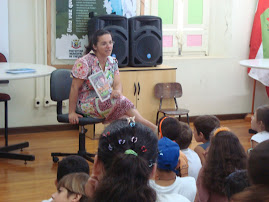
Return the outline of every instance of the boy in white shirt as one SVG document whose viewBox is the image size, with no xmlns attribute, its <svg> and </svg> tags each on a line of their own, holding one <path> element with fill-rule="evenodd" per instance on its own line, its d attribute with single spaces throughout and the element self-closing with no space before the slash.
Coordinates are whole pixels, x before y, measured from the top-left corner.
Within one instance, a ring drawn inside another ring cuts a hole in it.
<svg viewBox="0 0 269 202">
<path fill-rule="evenodd" d="M 189 148 L 188 148 L 191 143 L 193 135 L 192 136 L 192 131 L 188 124 L 187 124 L 183 122 L 179 122 L 181 127 L 181 131 L 176 140 L 177 144 L 179 145 L 180 149 L 186 156 L 188 160 L 188 175 L 195 178 L 196 181 L 198 176 L 200 170 L 202 166 L 201 161 L 197 153 Z"/>
<path fill-rule="evenodd" d="M 155 180 L 150 180 L 150 184 L 156 191 L 158 195 L 174 194 L 178 194 L 185 197 L 189 200 L 193 202 L 195 198 L 196 192 L 196 183 L 194 177 L 179 177 L 175 174 L 178 172 L 176 169 L 178 163 L 179 155 L 179 151 L 180 149 L 177 143 L 174 142 L 166 137 L 159 140 L 158 146 L 159 152 L 157 164 L 157 169 L 155 177 Z"/>
</svg>

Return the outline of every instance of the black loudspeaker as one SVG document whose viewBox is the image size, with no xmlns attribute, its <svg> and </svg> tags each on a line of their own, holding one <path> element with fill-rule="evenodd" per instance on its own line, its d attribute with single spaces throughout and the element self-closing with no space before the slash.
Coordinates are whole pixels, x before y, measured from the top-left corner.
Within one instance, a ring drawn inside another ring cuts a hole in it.
<svg viewBox="0 0 269 202">
<path fill-rule="evenodd" d="M 130 50 L 129 65 L 132 66 L 155 66 L 161 64 L 163 60 L 162 47 L 162 21 L 160 17 L 152 16 L 137 16 L 135 17 L 129 18 L 128 22 L 129 26 L 129 52 Z"/>
<path fill-rule="evenodd" d="M 128 21 L 126 17 L 113 14 L 109 15 L 105 15 L 93 17 L 88 21 L 88 36 L 90 36 L 96 31 L 100 29 L 109 30 L 112 34 L 113 40 L 115 43 L 113 48 L 112 55 L 116 57 L 118 61 L 118 65 L 121 67 L 123 66 L 127 66 L 129 61 L 129 51 L 128 44 L 129 46 L 128 25 Z"/>
</svg>

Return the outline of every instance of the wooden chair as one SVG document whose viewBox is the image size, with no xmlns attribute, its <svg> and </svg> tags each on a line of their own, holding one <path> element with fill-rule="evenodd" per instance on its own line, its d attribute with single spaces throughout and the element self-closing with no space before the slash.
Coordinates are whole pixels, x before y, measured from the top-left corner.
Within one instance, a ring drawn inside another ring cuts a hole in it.
<svg viewBox="0 0 269 202">
<path fill-rule="evenodd" d="M 182 95 L 182 87 L 180 83 L 176 83 L 175 82 L 171 83 L 157 83 L 154 88 L 155 97 L 159 99 L 160 99 L 160 103 L 156 118 L 156 125 L 158 124 L 159 114 L 159 113 L 163 113 L 165 117 L 166 115 L 171 116 L 178 116 L 179 121 L 181 117 L 181 115 L 186 115 L 188 124 L 189 124 L 189 114 L 188 116 L 189 111 L 188 109 L 184 109 L 178 108 L 178 106 L 176 98 L 180 98 Z M 175 107 L 176 108 L 162 108 L 162 103 L 163 99 L 174 99 Z"/>
<path fill-rule="evenodd" d="M 16 159 L 19 160 L 31 161 L 35 160 L 35 157 L 33 155 L 17 154 L 8 152 L 19 149 L 23 150 L 22 149 L 29 146 L 29 142 L 25 142 L 17 144 L 12 145 L 8 145 L 8 101 L 11 99 L 9 95 L 4 93 L 0 93 L 0 102 L 4 102 L 5 114 L 5 137 L 5 145 L 4 147 L 0 147 L 0 158 Z M 7 62 L 6 58 L 1 52 L 0 55 L 0 62 Z M 3 81 L 0 83 L 10 83 L 7 81 Z"/>
<path fill-rule="evenodd" d="M 72 78 L 70 77 L 71 73 L 71 70 L 65 69 L 58 69 L 54 71 L 53 71 L 51 75 L 50 82 L 50 95 L 52 100 L 57 102 L 57 118 L 58 122 L 65 123 L 69 123 L 68 113 L 64 114 L 62 112 L 62 102 L 65 100 L 69 99 L 69 95 L 72 82 Z M 83 157 L 89 161 L 94 163 L 93 157 L 96 155 L 87 152 L 85 146 L 85 135 L 87 131 L 87 129 L 83 126 L 88 125 L 93 125 L 94 131 L 95 129 L 95 124 L 103 121 L 103 119 L 97 119 L 89 117 L 81 117 L 83 118 L 79 118 L 79 125 L 78 123 L 80 129 L 79 136 L 79 149 L 77 153 L 51 153 L 52 159 L 53 157 L 53 162 L 58 162 L 59 160 L 58 156 L 78 155 Z"/>
</svg>

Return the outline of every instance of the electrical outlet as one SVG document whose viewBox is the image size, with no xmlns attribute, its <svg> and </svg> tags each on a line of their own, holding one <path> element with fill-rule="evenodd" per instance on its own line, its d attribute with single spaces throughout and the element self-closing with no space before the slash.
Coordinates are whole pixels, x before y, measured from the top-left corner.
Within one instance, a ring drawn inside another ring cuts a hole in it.
<svg viewBox="0 0 269 202">
<path fill-rule="evenodd" d="M 41 103 L 41 99 L 39 98 L 35 98 L 34 103 L 34 104 L 36 108 L 40 107 Z"/>
<path fill-rule="evenodd" d="M 45 107 L 49 107 L 50 105 L 50 99 L 48 98 L 44 98 L 44 105 Z"/>
<path fill-rule="evenodd" d="M 63 101 L 62 104 L 63 107 L 66 107 L 67 105 L 67 101 Z"/>
</svg>

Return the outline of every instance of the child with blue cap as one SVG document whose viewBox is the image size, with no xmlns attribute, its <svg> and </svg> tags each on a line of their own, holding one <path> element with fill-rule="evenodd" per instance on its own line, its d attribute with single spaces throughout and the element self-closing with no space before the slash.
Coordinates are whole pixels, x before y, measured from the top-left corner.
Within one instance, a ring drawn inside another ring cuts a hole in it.
<svg viewBox="0 0 269 202">
<path fill-rule="evenodd" d="M 155 177 L 155 180 L 150 180 L 150 185 L 155 189 L 158 194 L 163 194 L 165 195 L 170 194 L 177 195 L 177 197 L 182 196 L 186 197 L 189 201 L 194 201 L 196 193 L 196 183 L 194 177 L 178 177 L 177 174 L 178 170 L 176 169 L 178 165 L 178 161 L 180 153 L 180 149 L 177 143 L 174 142 L 167 137 L 163 137 L 163 138 L 159 140 L 158 145 L 159 154 L 158 155 L 157 165 L 157 169 Z"/>
</svg>

